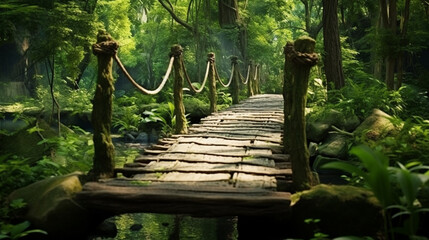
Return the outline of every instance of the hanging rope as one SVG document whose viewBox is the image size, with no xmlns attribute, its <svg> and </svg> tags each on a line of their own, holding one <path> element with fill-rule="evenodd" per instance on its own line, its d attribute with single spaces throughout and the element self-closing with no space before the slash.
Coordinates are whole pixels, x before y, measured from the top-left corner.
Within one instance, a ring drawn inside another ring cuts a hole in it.
<svg viewBox="0 0 429 240">
<path fill-rule="evenodd" d="M 140 91 L 144 94 L 150 95 L 154 95 L 158 93 L 162 90 L 166 83 L 170 75 L 172 68 L 174 60 L 174 56 L 170 56 L 170 61 L 165 75 L 161 83 L 156 90 L 148 90 L 139 85 L 131 76 L 126 69 L 122 63 L 116 53 L 114 57 L 114 58 L 118 65 L 121 69 L 127 78 L 131 83 L 133 85 Z"/>
<path fill-rule="evenodd" d="M 226 88 L 229 87 L 232 82 L 234 70 L 234 64 L 232 64 L 231 74 L 229 80 L 230 81 L 226 84 L 223 83 L 220 77 L 217 69 L 215 65 L 215 69 L 216 77 L 219 82 L 222 86 Z"/>
<path fill-rule="evenodd" d="M 249 79 L 250 71 L 251 66 L 249 65 L 248 67 L 246 79 L 247 80 L 243 81 L 244 78 L 241 74 L 240 72 L 240 78 L 242 82 L 244 85 L 248 83 Z"/>
<path fill-rule="evenodd" d="M 258 80 L 257 79 L 259 65 L 256 65 L 255 68 L 254 81 Z"/>
<path fill-rule="evenodd" d="M 204 79 L 202 84 L 200 88 L 201 89 L 197 89 L 193 86 L 188 74 L 185 67 L 184 68 L 184 71 L 186 79 L 191 88 L 193 92 L 198 93 L 202 92 L 207 81 L 209 72 L 210 66 L 212 60 L 214 61 L 214 57 L 213 59 L 211 59 L 210 56 L 207 62 L 207 65 Z M 182 60 L 182 64 L 184 65 L 183 58 Z"/>
</svg>

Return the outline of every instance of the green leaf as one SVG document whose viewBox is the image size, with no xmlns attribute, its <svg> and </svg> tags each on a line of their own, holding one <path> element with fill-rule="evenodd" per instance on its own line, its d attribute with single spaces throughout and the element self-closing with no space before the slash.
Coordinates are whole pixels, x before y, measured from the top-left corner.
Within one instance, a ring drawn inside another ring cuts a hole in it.
<svg viewBox="0 0 429 240">
<path fill-rule="evenodd" d="M 25 221 L 23 222 L 18 224 L 12 227 L 11 231 L 10 229 L 10 234 L 12 238 L 14 238 L 19 234 L 23 232 L 30 226 L 30 222 L 29 221 Z"/>
<path fill-rule="evenodd" d="M 334 169 L 341 170 L 347 172 L 351 174 L 355 174 L 355 175 L 364 177 L 365 179 L 366 173 L 356 166 L 349 163 L 341 162 L 335 161 L 337 162 L 330 162 L 322 165 L 321 168 L 324 169 Z"/>
</svg>

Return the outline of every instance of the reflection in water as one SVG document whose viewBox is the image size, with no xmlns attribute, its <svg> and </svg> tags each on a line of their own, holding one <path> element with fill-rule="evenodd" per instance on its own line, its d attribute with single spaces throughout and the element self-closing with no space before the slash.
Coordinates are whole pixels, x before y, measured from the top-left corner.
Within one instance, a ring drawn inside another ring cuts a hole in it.
<svg viewBox="0 0 429 240">
<path fill-rule="evenodd" d="M 107 221 L 114 221 L 117 227 L 118 233 L 115 238 L 102 238 L 108 240 L 128 240 L 132 239 L 147 240 L 182 240 L 193 239 L 216 240 L 235 240 L 238 238 L 237 225 L 237 217 L 219 218 L 197 218 L 181 215 L 153 214 L 139 213 L 137 214 L 126 214 L 114 217 Z"/>
</svg>

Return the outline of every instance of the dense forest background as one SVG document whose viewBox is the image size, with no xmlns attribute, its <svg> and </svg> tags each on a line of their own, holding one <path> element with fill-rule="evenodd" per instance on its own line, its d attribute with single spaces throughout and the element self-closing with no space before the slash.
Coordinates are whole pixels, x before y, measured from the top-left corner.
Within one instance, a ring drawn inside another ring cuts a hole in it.
<svg viewBox="0 0 429 240">
<path fill-rule="evenodd" d="M 1 129 L 0 168 L 0 199 L 4 199 L 12 190 L 48 176 L 65 174 L 76 170 L 88 171 L 92 163 L 93 149 L 89 121 L 97 74 L 97 61 L 90 48 L 96 41 L 97 30 L 106 30 L 120 45 L 118 55 L 133 77 L 145 88 L 154 89 L 160 83 L 169 61 L 168 55 L 173 44 L 182 44 L 189 75 L 196 81 L 203 78 L 208 51 L 216 53 L 216 63 L 222 78 L 228 78 L 231 64 L 230 56 L 238 56 L 243 76 L 249 63 L 261 64 L 261 92 L 266 93 L 282 93 L 284 59 L 283 48 L 288 42 L 306 34 L 316 40 L 316 51 L 322 58 L 311 71 L 308 105 L 314 118 L 321 118 L 334 108 L 347 116 L 356 116 L 361 121 L 370 115 L 375 107 L 390 115 L 392 124 L 398 127 L 395 135 L 376 140 L 355 136 L 353 144 L 365 143 L 389 156 L 392 166 L 399 162 L 413 165 L 429 165 L 429 79 L 429 2 L 424 0 L 322 0 L 267 0 L 261 1 L 229 0 L 3 0 L 0 4 L 0 117 L 24 128 Z M 146 96 L 136 92 L 115 64 L 114 68 L 115 90 L 113 125 L 117 133 L 134 138 L 131 133 L 148 131 L 155 128 L 167 136 L 175 124 L 172 107 L 172 80 L 167 83 L 166 89 L 154 96 Z M 190 121 L 194 122 L 208 114 L 208 97 L 206 91 L 197 95 L 186 92 L 184 101 Z M 117 155 L 117 165 L 132 161 L 139 149 L 119 148 Z M 228 88 L 218 88 L 218 102 L 220 110 L 232 103 Z M 241 88 L 241 99 L 247 96 L 246 88 Z M 18 137 L 16 133 L 24 131 L 28 136 Z M 54 131 L 49 125 L 59 126 Z M 23 142 L 22 138 L 35 143 Z M 1 211 L 5 217 L 9 212 Z"/>
</svg>

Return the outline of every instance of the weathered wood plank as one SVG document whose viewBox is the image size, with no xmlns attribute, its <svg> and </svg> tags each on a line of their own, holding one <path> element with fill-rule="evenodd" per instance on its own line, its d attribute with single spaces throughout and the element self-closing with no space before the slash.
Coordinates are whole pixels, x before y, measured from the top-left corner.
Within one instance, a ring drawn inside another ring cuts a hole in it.
<svg viewBox="0 0 429 240">
<path fill-rule="evenodd" d="M 128 187 L 110 186 L 105 184 L 92 182 L 85 184 L 83 191 L 77 194 L 75 198 L 77 202 L 85 207 L 115 214 L 131 212 L 147 212 L 188 214 L 200 216 L 235 216 L 233 215 L 248 216 L 273 215 L 284 214 L 289 210 L 290 202 L 290 193 L 257 190 L 253 189 L 248 189 L 248 191 L 223 191 L 219 188 L 215 192 L 194 187 L 190 189 L 183 188 L 157 189 L 157 187 L 145 186 L 132 186 Z"/>
<path fill-rule="evenodd" d="M 124 175 L 132 175 L 142 173 L 166 173 L 170 172 L 189 173 L 205 173 L 210 174 L 225 173 L 232 174 L 237 172 L 257 175 L 276 176 L 291 175 L 291 169 L 279 169 L 271 167 L 251 165 L 233 164 L 224 164 L 202 163 L 191 163 L 175 161 L 176 162 L 168 161 L 162 161 L 160 162 L 152 162 L 144 166 L 140 167 L 139 166 L 125 167 L 121 169 L 117 169 L 117 172 L 124 173 Z"/>
<path fill-rule="evenodd" d="M 277 187 L 277 183 L 276 178 L 272 176 L 258 175 L 249 174 L 243 173 L 235 173 L 233 177 L 233 181 L 235 182 L 235 186 L 238 188 L 255 188 L 270 189 L 274 189 L 274 191 Z"/>
<path fill-rule="evenodd" d="M 200 173 L 191 173 L 171 172 L 165 173 L 151 173 L 137 174 L 132 178 L 136 180 L 147 181 L 172 182 L 207 182 L 224 181 L 229 182 L 231 178 L 231 175 L 226 173 L 216 173 L 212 174 Z"/>
</svg>

